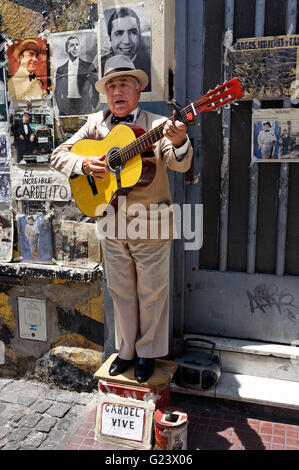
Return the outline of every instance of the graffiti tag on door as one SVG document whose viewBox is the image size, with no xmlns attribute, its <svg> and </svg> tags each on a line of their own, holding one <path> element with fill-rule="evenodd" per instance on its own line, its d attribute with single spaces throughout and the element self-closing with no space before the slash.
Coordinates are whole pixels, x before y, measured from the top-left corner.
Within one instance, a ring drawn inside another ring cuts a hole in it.
<svg viewBox="0 0 299 470">
<path fill-rule="evenodd" d="M 289 320 L 295 322 L 299 313 L 299 305 L 295 305 L 295 299 L 294 295 L 290 293 L 287 289 L 280 290 L 277 286 L 273 284 L 269 284 L 261 283 L 256 286 L 252 291 L 246 290 L 247 294 L 250 304 L 250 310 L 252 314 L 258 311 L 264 313 L 268 313 L 273 312 L 273 309 L 276 309 L 280 315 L 286 314 Z"/>
</svg>

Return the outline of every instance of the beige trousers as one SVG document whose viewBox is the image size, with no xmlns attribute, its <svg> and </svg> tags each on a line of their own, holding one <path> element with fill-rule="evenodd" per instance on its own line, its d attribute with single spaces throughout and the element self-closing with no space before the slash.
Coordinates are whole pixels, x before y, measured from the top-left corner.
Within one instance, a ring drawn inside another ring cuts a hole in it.
<svg viewBox="0 0 299 470">
<path fill-rule="evenodd" d="M 136 240 L 132 241 L 126 241 L 110 239 L 101 240 L 104 258 L 107 286 L 112 298 L 114 309 L 116 347 L 119 351 L 119 357 L 129 360 L 133 358 L 136 352 L 138 357 L 144 357 L 149 358 L 162 357 L 168 354 L 169 336 L 169 273 L 171 240 L 155 244 L 150 244 Z"/>
</svg>

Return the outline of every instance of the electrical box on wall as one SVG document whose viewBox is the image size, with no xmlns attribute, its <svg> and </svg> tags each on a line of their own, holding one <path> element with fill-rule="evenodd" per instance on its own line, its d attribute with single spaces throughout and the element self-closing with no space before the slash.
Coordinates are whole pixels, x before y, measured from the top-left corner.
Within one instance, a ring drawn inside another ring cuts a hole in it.
<svg viewBox="0 0 299 470">
<path fill-rule="evenodd" d="M 20 338 L 41 341 L 47 341 L 47 334 L 46 311 L 46 302 L 45 300 L 22 297 L 18 297 L 19 328 L 19 332 Z"/>
</svg>

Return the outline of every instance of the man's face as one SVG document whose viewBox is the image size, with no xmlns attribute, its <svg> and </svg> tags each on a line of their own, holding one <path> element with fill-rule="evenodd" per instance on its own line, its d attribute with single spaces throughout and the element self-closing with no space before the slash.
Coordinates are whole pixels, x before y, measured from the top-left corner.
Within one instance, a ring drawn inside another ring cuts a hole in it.
<svg viewBox="0 0 299 470">
<path fill-rule="evenodd" d="M 26 68 L 29 73 L 35 73 L 38 63 L 37 52 L 33 50 L 29 49 L 31 50 L 26 50 L 22 52 L 19 57 L 20 59 L 20 64 Z"/>
<path fill-rule="evenodd" d="M 125 116 L 135 109 L 138 105 L 139 100 L 141 91 L 141 87 L 137 86 L 135 78 L 128 76 L 120 76 L 112 79 L 107 82 L 106 87 L 106 92 L 108 105 L 112 113 L 120 117 Z"/>
<path fill-rule="evenodd" d="M 267 124 L 264 124 L 264 128 L 266 131 L 270 130 L 270 128 L 269 124 L 265 123 Z"/>
<path fill-rule="evenodd" d="M 136 18 L 128 16 L 127 17 L 115 19 L 112 24 L 111 37 L 111 45 L 114 55 L 126 55 L 132 59 L 137 52 L 139 46 L 140 40 L 140 34 L 137 23 Z"/>
<path fill-rule="evenodd" d="M 70 58 L 74 60 L 75 59 L 79 56 L 80 50 L 80 46 L 79 42 L 77 38 L 73 38 L 75 39 L 71 39 L 68 44 L 68 51 L 67 51 Z"/>
<path fill-rule="evenodd" d="M 23 115 L 23 121 L 24 123 L 28 123 L 29 121 L 29 116 L 27 115 Z"/>
</svg>

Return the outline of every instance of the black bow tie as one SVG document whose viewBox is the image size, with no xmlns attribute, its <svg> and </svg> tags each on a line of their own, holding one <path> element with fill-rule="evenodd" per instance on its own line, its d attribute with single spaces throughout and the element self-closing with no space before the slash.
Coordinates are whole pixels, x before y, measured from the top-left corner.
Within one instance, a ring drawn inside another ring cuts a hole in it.
<svg viewBox="0 0 299 470">
<path fill-rule="evenodd" d="M 134 120 L 134 114 L 128 114 L 128 115 L 123 117 L 119 117 L 114 115 L 112 115 L 111 119 L 111 123 L 113 124 L 117 124 L 121 122 L 133 122 Z"/>
<path fill-rule="evenodd" d="M 30 81 L 36 79 L 36 74 L 34 73 L 30 74 L 29 75 L 29 79 Z"/>
</svg>

